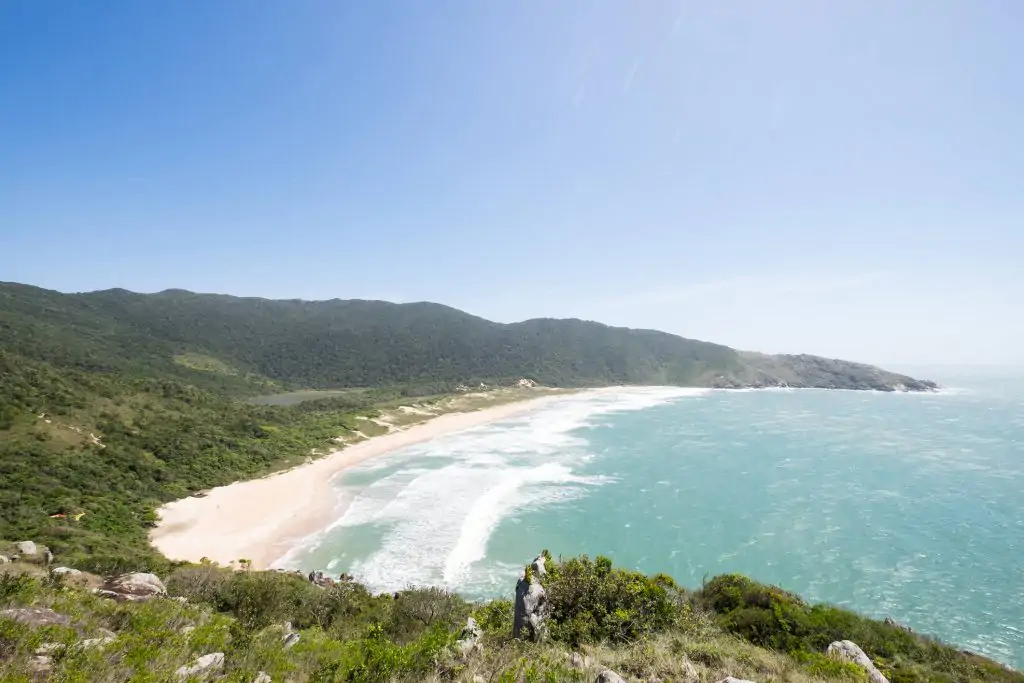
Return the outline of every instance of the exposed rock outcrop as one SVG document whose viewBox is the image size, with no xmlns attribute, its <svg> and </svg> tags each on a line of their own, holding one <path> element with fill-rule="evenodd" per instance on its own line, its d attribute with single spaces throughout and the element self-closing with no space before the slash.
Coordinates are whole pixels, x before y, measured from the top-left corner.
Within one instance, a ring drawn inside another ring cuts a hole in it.
<svg viewBox="0 0 1024 683">
<path fill-rule="evenodd" d="M 39 551 L 37 545 L 32 541 L 22 541 L 15 544 L 19 552 L 22 556 L 35 556 Z"/>
<path fill-rule="evenodd" d="M 77 576 L 83 573 L 77 569 L 61 566 L 51 569 L 52 573 L 60 575 L 73 576 Z"/>
<path fill-rule="evenodd" d="M 175 674 L 178 678 L 183 680 L 193 677 L 198 677 L 203 679 L 212 677 L 224 666 L 224 653 L 216 652 L 198 657 L 190 666 L 183 666 L 176 670 Z"/>
<path fill-rule="evenodd" d="M 13 608 L 0 611 L 0 616 L 34 627 L 57 626 L 71 626 L 72 622 L 71 618 L 66 615 L 58 613 L 51 609 L 47 608 Z"/>
<path fill-rule="evenodd" d="M 544 568 L 543 557 L 538 557 L 516 585 L 513 630 L 513 636 L 517 638 L 525 637 L 536 643 L 545 639 L 547 632 L 547 620 L 550 610 L 550 606 L 545 589 L 540 582 L 540 577 L 547 574 Z"/>
<path fill-rule="evenodd" d="M 871 660 L 857 644 L 848 640 L 832 642 L 827 649 L 827 655 L 837 660 L 856 664 L 866 671 L 870 683 L 889 683 L 887 679 L 875 666 Z"/>
<path fill-rule="evenodd" d="M 149 573 L 133 573 L 122 575 L 107 582 L 102 589 L 97 591 L 97 594 L 123 602 L 136 602 L 166 596 L 167 592 L 163 583 L 156 575 Z"/>
<path fill-rule="evenodd" d="M 470 616 L 456 643 L 456 650 L 464 657 L 468 657 L 475 652 L 482 651 L 482 631 L 475 619 Z"/>
<path fill-rule="evenodd" d="M 624 679 L 615 672 L 609 669 L 605 669 L 599 673 L 595 680 L 595 683 L 626 683 Z"/>
<path fill-rule="evenodd" d="M 890 617 L 886 617 L 883 622 L 888 626 L 900 629 L 909 633 L 915 633 L 911 627 L 901 623 L 897 621 Z"/>
</svg>

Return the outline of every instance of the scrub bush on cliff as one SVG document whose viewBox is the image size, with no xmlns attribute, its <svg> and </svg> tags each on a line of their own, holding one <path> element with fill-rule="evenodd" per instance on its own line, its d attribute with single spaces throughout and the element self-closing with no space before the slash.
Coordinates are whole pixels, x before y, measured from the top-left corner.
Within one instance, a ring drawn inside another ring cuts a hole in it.
<svg viewBox="0 0 1024 683">
<path fill-rule="evenodd" d="M 547 563 L 547 576 L 542 580 L 551 605 L 551 634 L 554 639 L 573 644 L 603 642 L 631 642 L 649 633 L 663 630 L 674 624 L 678 611 L 676 596 L 680 591 L 672 579 L 664 575 L 647 576 L 638 572 L 614 568 L 609 558 L 600 556 L 593 560 L 585 555 L 568 560 Z"/>
</svg>

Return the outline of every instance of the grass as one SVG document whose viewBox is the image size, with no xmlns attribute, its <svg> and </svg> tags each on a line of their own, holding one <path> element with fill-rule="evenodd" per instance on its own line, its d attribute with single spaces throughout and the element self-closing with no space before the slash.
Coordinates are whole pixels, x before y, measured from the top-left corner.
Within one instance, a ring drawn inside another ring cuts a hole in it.
<svg viewBox="0 0 1024 683">
<path fill-rule="evenodd" d="M 209 564 L 180 566 L 165 577 L 169 594 L 185 600 L 160 599 L 143 603 L 119 603 L 101 598 L 88 591 L 100 578 L 86 575 L 82 586 L 49 576 L 37 565 L 0 565 L 0 609 L 15 607 L 49 608 L 70 618 L 70 625 L 34 628 L 0 616 L 0 681 L 26 683 L 36 680 L 31 668 L 37 651 L 45 645 L 51 649 L 53 681 L 116 683 L 174 681 L 174 671 L 206 653 L 223 652 L 226 658 L 217 680 L 249 683 L 262 671 L 278 682 L 317 683 L 349 681 L 493 681 L 497 683 L 564 681 L 592 682 L 600 671 L 609 667 L 629 681 L 685 681 L 694 670 L 700 681 L 717 681 L 729 675 L 763 683 L 866 682 L 864 671 L 807 649 L 781 650 L 758 645 L 731 631 L 723 622 L 724 613 L 706 607 L 715 597 L 705 589 L 694 593 L 665 589 L 672 602 L 670 618 L 627 639 L 590 637 L 574 644 L 568 630 L 574 622 L 601 621 L 600 615 L 650 610 L 650 601 L 635 598 L 650 586 L 665 586 L 664 577 L 646 577 L 616 569 L 598 557 L 586 568 L 564 569 L 570 563 L 549 563 L 554 571 L 546 577 L 554 606 L 552 638 L 541 644 L 512 639 L 512 602 L 506 599 L 474 604 L 438 588 L 411 589 L 395 594 L 373 595 L 358 583 L 344 582 L 324 590 L 291 573 L 234 571 Z M 888 672 L 892 682 L 938 680 L 1024 682 L 1024 677 L 983 658 L 973 658 L 912 634 L 909 642 L 925 656 L 904 665 L 894 660 Z M 482 649 L 463 659 L 453 645 L 470 613 L 483 628 Z M 102 650 L 75 646 L 84 638 L 97 638 L 109 630 L 117 637 Z M 598 589 L 596 599 L 583 603 L 572 597 L 577 588 Z M 300 632 L 298 645 L 285 647 L 286 627 Z M 574 667 L 574 651 L 586 664 Z"/>
</svg>

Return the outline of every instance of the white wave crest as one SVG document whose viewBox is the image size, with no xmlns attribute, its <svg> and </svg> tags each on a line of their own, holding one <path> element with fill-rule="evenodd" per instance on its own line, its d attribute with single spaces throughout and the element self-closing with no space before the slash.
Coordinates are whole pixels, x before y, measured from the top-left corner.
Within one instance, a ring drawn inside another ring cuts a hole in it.
<svg viewBox="0 0 1024 683">
<path fill-rule="evenodd" d="M 487 544 L 500 523 L 519 512 L 572 501 L 613 479 L 580 474 L 592 456 L 582 428 L 595 426 L 600 415 L 649 408 L 684 398 L 706 395 L 707 390 L 649 387 L 641 388 L 611 388 L 571 395 L 530 413 L 453 434 L 395 452 L 388 458 L 389 470 L 377 462 L 355 469 L 361 479 L 379 469 L 383 476 L 359 487 L 340 482 L 343 494 L 352 501 L 342 516 L 312 542 L 345 546 L 348 534 L 371 532 L 380 536 L 378 545 L 360 556 L 341 561 L 318 552 L 318 562 L 336 569 L 348 563 L 350 572 L 375 590 L 398 590 L 411 585 L 442 585 L 454 589 L 488 580 L 473 574 L 487 554 Z M 312 554 L 289 553 L 289 564 L 307 569 Z"/>
</svg>

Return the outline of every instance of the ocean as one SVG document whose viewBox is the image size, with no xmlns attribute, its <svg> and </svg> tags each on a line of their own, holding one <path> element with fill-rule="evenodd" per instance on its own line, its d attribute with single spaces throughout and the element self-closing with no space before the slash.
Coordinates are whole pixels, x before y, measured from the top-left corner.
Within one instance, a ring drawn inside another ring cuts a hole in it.
<svg viewBox="0 0 1024 683">
<path fill-rule="evenodd" d="M 413 446 L 345 472 L 333 482 L 349 505 L 278 564 L 291 567 L 351 573 L 376 590 L 392 591 L 415 585 L 442 585 L 472 598 L 510 596 L 521 567 L 545 547 L 556 555 L 605 554 L 624 567 L 669 574 L 684 586 L 699 587 L 705 578 L 733 571 L 792 590 L 811 600 L 829 602 L 879 618 L 890 616 L 920 631 L 1024 669 L 1024 378 L 960 378 L 935 395 L 813 390 L 743 391 L 633 388 L 570 396 L 536 411 Z"/>
</svg>

